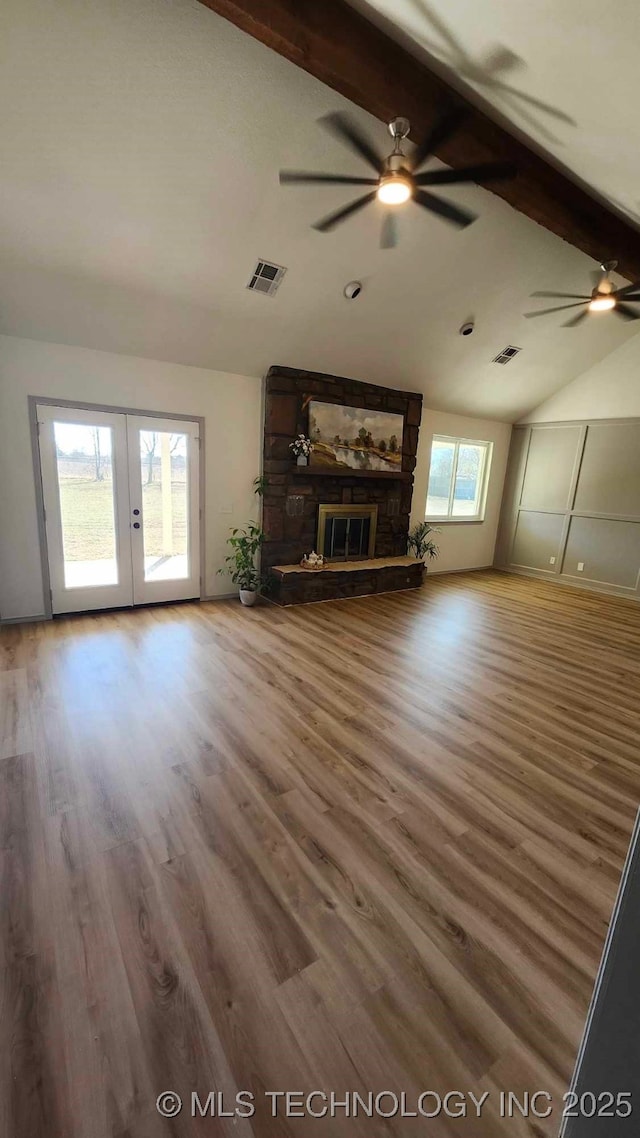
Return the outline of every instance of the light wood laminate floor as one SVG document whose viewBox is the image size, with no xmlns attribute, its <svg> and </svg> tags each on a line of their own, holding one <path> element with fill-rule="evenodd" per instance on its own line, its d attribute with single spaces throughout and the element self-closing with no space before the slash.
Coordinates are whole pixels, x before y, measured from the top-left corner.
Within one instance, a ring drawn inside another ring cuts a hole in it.
<svg viewBox="0 0 640 1138">
<path fill-rule="evenodd" d="M 640 609 L 634 603 L 492 572 L 429 578 L 421 591 L 287 609 L 222 603 L 154 608 L 6 627 L 0 633 L 0 848 L 2 949 L 0 1134 L 12 1138 L 179 1138 L 194 1135 L 471 1135 L 475 1138 L 520 1138 L 558 1133 L 560 1098 L 569 1081 L 640 793 Z M 275 1119 L 264 1091 L 406 1092 L 406 1110 L 427 1090 L 490 1093 L 480 1119 L 344 1118 L 285 1118 L 283 1100 Z M 551 1119 L 500 1119 L 499 1091 L 548 1090 L 556 1101 Z M 222 1090 L 227 1111 L 239 1089 L 255 1094 L 254 1118 L 191 1118 L 191 1090 L 205 1097 Z M 168 1089 L 182 1095 L 186 1106 L 172 1122 L 157 1115 L 156 1097 Z"/>
</svg>

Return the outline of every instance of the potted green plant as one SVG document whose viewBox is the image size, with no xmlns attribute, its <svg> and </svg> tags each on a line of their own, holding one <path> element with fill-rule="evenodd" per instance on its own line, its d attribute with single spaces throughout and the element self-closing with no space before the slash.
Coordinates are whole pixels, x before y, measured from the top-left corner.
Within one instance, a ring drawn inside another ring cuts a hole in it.
<svg viewBox="0 0 640 1138">
<path fill-rule="evenodd" d="M 233 582 L 238 585 L 240 601 L 244 606 L 253 606 L 262 588 L 262 579 L 260 571 L 256 564 L 257 555 L 265 539 L 265 532 L 254 522 L 250 522 L 243 528 L 234 528 L 226 542 L 232 552 L 224 559 L 228 568 L 219 571 L 229 573 Z"/>
<path fill-rule="evenodd" d="M 439 553 L 439 548 L 429 535 L 433 533 L 440 533 L 439 529 L 432 527 L 425 521 L 417 524 L 409 533 L 407 538 L 409 551 L 418 559 L 424 561 L 426 557 L 433 559 L 437 557 Z"/>
</svg>

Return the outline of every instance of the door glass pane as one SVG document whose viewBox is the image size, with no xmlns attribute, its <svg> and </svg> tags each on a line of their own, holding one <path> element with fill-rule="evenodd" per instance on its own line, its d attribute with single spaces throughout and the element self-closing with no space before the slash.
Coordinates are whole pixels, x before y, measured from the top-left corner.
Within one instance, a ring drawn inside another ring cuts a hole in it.
<svg viewBox="0 0 640 1138">
<path fill-rule="evenodd" d="M 480 497 L 482 486 L 482 476 L 485 448 L 475 445 L 461 443 L 459 447 L 452 512 L 452 516 L 477 516 L 480 510 Z"/>
<path fill-rule="evenodd" d="M 428 491 L 426 512 L 427 516 L 446 516 L 448 511 L 449 498 L 453 473 L 455 450 L 455 443 L 441 441 L 434 439 L 432 445 Z"/>
<path fill-rule="evenodd" d="M 143 535 L 145 581 L 186 579 L 190 576 L 188 518 L 188 435 L 163 431 L 140 430 L 140 461 L 142 488 L 141 516 Z M 138 504 L 132 502 L 132 509 Z"/>
<path fill-rule="evenodd" d="M 118 584 L 112 461 L 112 428 L 55 422 L 54 431 L 62 529 L 65 588 L 77 588 Z"/>
</svg>

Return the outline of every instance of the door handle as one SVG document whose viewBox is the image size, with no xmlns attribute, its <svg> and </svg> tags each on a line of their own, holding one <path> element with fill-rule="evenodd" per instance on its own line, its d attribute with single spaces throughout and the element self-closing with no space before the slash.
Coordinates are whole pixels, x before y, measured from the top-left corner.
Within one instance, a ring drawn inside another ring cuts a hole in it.
<svg viewBox="0 0 640 1138">
<path fill-rule="evenodd" d="M 140 510 L 137 508 L 136 508 L 132 510 L 133 515 L 137 516 L 140 514 Z"/>
<path fill-rule="evenodd" d="M 133 524 L 133 528 L 138 529 L 140 528 L 140 523 L 138 522 L 134 522 Z"/>
</svg>

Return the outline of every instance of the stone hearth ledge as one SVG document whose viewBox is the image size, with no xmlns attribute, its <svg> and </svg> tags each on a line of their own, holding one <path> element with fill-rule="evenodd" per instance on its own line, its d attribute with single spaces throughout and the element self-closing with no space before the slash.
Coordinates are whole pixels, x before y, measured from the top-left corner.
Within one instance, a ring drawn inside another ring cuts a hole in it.
<svg viewBox="0 0 640 1138">
<path fill-rule="evenodd" d="M 424 581 L 425 565 L 415 558 L 402 555 L 343 562 L 333 562 L 329 568 L 317 571 L 304 570 L 297 564 L 272 567 L 271 576 L 273 586 L 268 598 L 278 605 L 285 606 L 362 596 L 419 588 Z"/>
<path fill-rule="evenodd" d="M 276 565 L 271 568 L 272 572 L 284 575 L 295 573 L 305 576 L 316 576 L 339 572 L 367 571 L 388 568 L 399 568 L 424 564 L 419 560 L 409 556 L 402 556 L 398 557 L 383 557 L 330 563 L 321 570 L 310 570 L 302 568 L 299 564 L 281 565 Z"/>
</svg>

